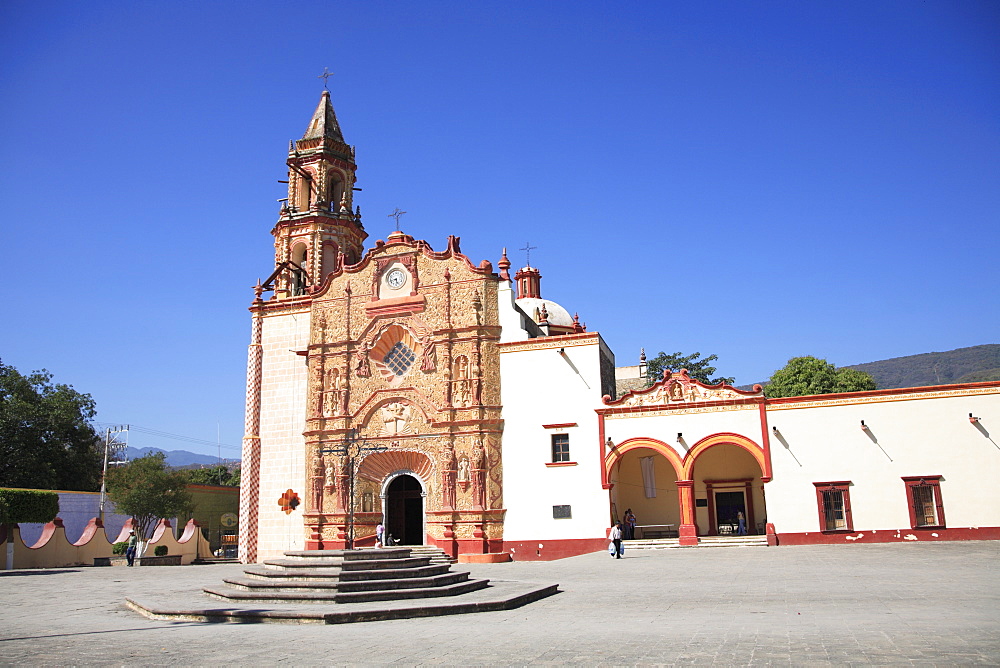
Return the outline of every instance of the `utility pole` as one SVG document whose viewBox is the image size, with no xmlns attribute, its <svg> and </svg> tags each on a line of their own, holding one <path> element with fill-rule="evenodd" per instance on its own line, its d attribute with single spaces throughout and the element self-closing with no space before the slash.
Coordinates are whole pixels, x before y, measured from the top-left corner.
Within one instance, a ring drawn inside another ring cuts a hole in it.
<svg viewBox="0 0 1000 668">
<path fill-rule="evenodd" d="M 111 435 L 129 431 L 129 425 L 118 425 L 120 426 L 110 427 L 106 429 L 105 447 L 104 456 L 99 508 L 99 517 L 103 523 L 104 518 L 106 497 L 106 476 L 109 463 L 110 453 L 112 449 L 111 445 L 112 441 Z M 123 450 L 126 446 L 123 444 L 116 443 L 114 448 L 116 452 Z"/>
</svg>

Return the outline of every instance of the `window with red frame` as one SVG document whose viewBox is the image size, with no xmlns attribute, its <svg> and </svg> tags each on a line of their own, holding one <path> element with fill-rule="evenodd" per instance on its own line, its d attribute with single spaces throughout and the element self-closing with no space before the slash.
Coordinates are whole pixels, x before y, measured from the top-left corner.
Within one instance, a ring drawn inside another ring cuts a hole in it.
<svg viewBox="0 0 1000 668">
<path fill-rule="evenodd" d="M 850 481 L 839 481 L 837 482 L 817 482 L 813 483 L 816 488 L 820 527 L 821 531 L 836 531 L 853 532 L 853 526 L 850 502 Z"/>
<path fill-rule="evenodd" d="M 919 477 L 902 477 L 906 488 L 911 528 L 946 527 L 940 486 L 941 476 L 921 476 Z"/>
</svg>

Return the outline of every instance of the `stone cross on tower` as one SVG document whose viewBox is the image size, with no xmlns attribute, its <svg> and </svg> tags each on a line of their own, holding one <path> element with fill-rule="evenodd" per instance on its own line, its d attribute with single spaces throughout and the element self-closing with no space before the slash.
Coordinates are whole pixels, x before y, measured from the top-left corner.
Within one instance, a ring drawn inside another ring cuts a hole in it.
<svg viewBox="0 0 1000 668">
<path fill-rule="evenodd" d="M 530 242 L 526 242 L 526 246 L 518 250 L 526 251 L 526 266 L 530 268 L 530 251 L 538 248 L 536 247 L 530 246 Z"/>
<path fill-rule="evenodd" d="M 396 222 L 396 230 L 401 232 L 399 221 L 399 217 L 407 213 L 406 211 L 402 211 L 397 206 L 392 213 L 391 213 L 386 217 L 391 217 L 395 218 Z"/>
<path fill-rule="evenodd" d="M 328 81 L 329 77 L 334 76 L 334 73 L 330 73 L 325 66 L 323 74 L 317 76 L 317 78 L 324 78 L 324 89 L 328 90 Z"/>
</svg>

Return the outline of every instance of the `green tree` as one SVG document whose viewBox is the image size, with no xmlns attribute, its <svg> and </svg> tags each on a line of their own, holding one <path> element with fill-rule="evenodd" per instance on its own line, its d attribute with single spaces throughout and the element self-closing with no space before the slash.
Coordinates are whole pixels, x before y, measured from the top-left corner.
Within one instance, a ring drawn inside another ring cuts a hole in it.
<svg viewBox="0 0 1000 668">
<path fill-rule="evenodd" d="M 686 356 L 678 352 L 669 355 L 662 351 L 655 357 L 648 360 L 646 373 L 647 385 L 651 385 L 661 380 L 665 371 L 679 371 L 687 368 L 690 377 L 711 385 L 721 383 L 732 384 L 736 378 L 728 377 L 711 378 L 717 371 L 716 367 L 710 364 L 718 359 L 717 355 L 710 355 L 702 359 L 700 353 L 696 353 Z"/>
<path fill-rule="evenodd" d="M 24 376 L 11 366 L 0 363 L 0 486 L 37 489 L 55 489 L 93 491 L 99 490 L 103 454 L 101 439 L 90 423 L 96 412 L 95 403 L 90 395 L 77 392 L 69 385 L 52 383 L 52 375 L 43 369 Z"/>
<path fill-rule="evenodd" d="M 240 478 L 240 468 L 233 468 L 232 470 L 227 466 L 223 464 L 203 468 L 186 470 L 190 484 L 216 485 L 225 486 L 238 487 Z"/>
<path fill-rule="evenodd" d="M 871 390 L 876 389 L 876 383 L 870 374 L 854 369 L 844 368 L 838 369 L 826 360 L 808 356 L 791 358 L 785 367 L 774 372 L 770 380 L 764 387 L 765 396 L 772 398 Z"/>
<path fill-rule="evenodd" d="M 147 542 L 159 518 L 184 517 L 192 509 L 192 498 L 186 487 L 189 477 L 182 471 L 172 471 L 165 465 L 165 453 L 157 452 L 132 461 L 126 465 L 109 469 L 106 482 L 108 498 L 114 502 L 117 512 L 132 516 L 138 539 Z"/>
<path fill-rule="evenodd" d="M 59 496 L 55 492 L 34 490 L 12 489 L 0 489 L 0 527 L 4 528 L 5 542 L 9 544 L 13 542 L 13 525 L 20 523 L 48 523 L 57 516 L 59 509 Z M 6 551 L 6 570 L 13 569 L 13 548 L 8 545 Z"/>
</svg>

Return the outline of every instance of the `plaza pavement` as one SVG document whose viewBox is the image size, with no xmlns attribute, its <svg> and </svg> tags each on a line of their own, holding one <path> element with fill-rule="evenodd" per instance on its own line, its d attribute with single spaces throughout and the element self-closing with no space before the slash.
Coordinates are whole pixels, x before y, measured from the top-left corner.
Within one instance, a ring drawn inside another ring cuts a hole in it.
<svg viewBox="0 0 1000 668">
<path fill-rule="evenodd" d="M 489 579 L 560 583 L 560 593 L 518 609 L 500 612 L 337 625 L 219 624 L 152 621 L 123 607 L 124 597 L 163 590 L 197 589 L 243 570 L 238 564 L 148 568 L 86 568 L 0 573 L 0 665 L 323 665 L 399 663 L 405 665 L 563 664 L 832 665 L 1000 665 L 1000 541 L 759 548 L 681 549 L 627 552 L 623 560 L 613 560 L 604 552 L 559 561 L 456 565 Z"/>
</svg>

